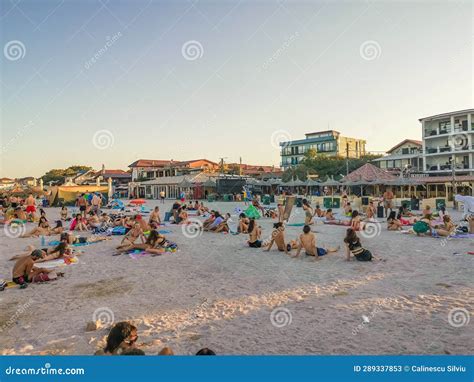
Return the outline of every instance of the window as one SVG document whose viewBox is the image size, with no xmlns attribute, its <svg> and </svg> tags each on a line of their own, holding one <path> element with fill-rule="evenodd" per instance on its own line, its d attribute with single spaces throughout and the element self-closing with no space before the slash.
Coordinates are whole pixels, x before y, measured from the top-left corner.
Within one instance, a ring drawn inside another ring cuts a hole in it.
<svg viewBox="0 0 474 382">
<path fill-rule="evenodd" d="M 402 148 L 402 154 L 405 155 L 409 154 L 409 148 Z"/>
</svg>

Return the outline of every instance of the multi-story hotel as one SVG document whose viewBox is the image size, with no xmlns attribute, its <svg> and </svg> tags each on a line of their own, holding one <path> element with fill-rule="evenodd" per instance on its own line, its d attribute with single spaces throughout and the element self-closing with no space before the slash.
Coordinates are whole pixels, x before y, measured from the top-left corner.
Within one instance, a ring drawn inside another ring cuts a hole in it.
<svg viewBox="0 0 474 382">
<path fill-rule="evenodd" d="M 457 175 L 474 175 L 474 120 L 473 122 L 474 109 L 467 109 L 469 110 L 456 111 L 423 118 L 419 120 L 422 124 L 423 144 L 423 158 L 424 172 L 433 175 L 445 175 L 454 173 Z"/>
<path fill-rule="evenodd" d="M 306 138 L 299 140 L 283 142 L 280 143 L 281 149 L 281 167 L 284 169 L 298 165 L 302 160 L 306 152 L 310 149 L 314 149 L 318 152 L 329 156 L 341 156 L 345 157 L 358 158 L 366 154 L 365 147 L 367 141 L 360 139 L 352 138 L 341 136 L 339 131 L 329 130 L 305 134 Z"/>
<path fill-rule="evenodd" d="M 404 140 L 386 152 L 386 155 L 372 161 L 382 169 L 386 170 L 398 175 L 402 172 L 419 173 L 423 171 L 422 146 L 422 142 L 417 140 L 409 139 Z"/>
</svg>

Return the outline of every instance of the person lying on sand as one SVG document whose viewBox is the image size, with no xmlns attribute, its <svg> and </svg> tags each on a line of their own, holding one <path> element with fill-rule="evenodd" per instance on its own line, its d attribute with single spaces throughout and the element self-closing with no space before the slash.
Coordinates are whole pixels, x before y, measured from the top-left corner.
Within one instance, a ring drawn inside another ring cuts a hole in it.
<svg viewBox="0 0 474 382">
<path fill-rule="evenodd" d="M 291 251 L 292 247 L 291 243 L 286 244 L 285 242 L 285 238 L 284 234 L 285 228 L 282 222 L 278 222 L 273 225 L 274 230 L 273 231 L 271 237 L 271 239 L 267 246 L 266 251 L 270 251 L 270 250 L 275 243 L 279 251 L 283 252 L 284 251 L 287 255 L 291 254 L 289 252 Z"/>
<path fill-rule="evenodd" d="M 327 221 L 333 221 L 337 219 L 334 216 L 333 212 L 331 208 L 330 208 L 326 211 L 325 216 Z"/>
<path fill-rule="evenodd" d="M 387 219 L 387 230 L 391 231 L 395 231 L 402 230 L 402 222 L 396 218 L 396 211 L 394 211 L 392 210 L 389 215 Z"/>
<path fill-rule="evenodd" d="M 145 243 L 146 239 L 144 235 L 144 233 L 139 223 L 137 222 L 136 222 L 131 230 L 130 230 L 126 233 L 117 249 L 121 249 L 135 244 L 136 240 L 140 238 L 142 244 Z"/>
<path fill-rule="evenodd" d="M 136 348 L 136 342 L 138 338 L 137 329 L 136 327 L 128 322 L 119 322 L 111 329 L 107 337 L 106 341 L 106 345 L 104 349 L 99 350 L 95 352 L 95 355 L 120 355 L 133 349 Z"/>
<path fill-rule="evenodd" d="M 214 214 L 214 219 L 211 223 L 206 226 L 203 227 L 203 230 L 206 231 L 214 231 L 219 225 L 225 221 L 225 219 L 219 212 L 215 211 Z"/>
<path fill-rule="evenodd" d="M 26 287 L 27 283 L 34 282 L 44 282 L 56 279 L 59 276 L 54 271 L 41 268 L 34 267 L 36 261 L 42 258 L 43 254 L 42 250 L 33 250 L 29 256 L 22 257 L 15 262 L 12 272 L 12 281 L 17 284 L 21 285 L 22 287 Z"/>
<path fill-rule="evenodd" d="M 203 222 L 202 228 L 205 230 L 208 226 L 212 224 L 216 218 L 216 211 L 211 211 L 211 213 L 209 217 Z"/>
<path fill-rule="evenodd" d="M 248 242 L 249 246 L 255 248 L 259 248 L 262 246 L 262 242 L 260 241 L 261 233 L 261 228 L 256 224 L 255 219 L 251 218 L 249 222 L 248 230 L 249 238 Z"/>
<path fill-rule="evenodd" d="M 417 236 L 423 236 L 428 233 L 431 234 L 431 221 L 432 219 L 430 214 L 426 215 L 421 219 L 415 222 L 412 228 L 413 232 L 415 232 Z"/>
<path fill-rule="evenodd" d="M 317 260 L 319 256 L 323 256 L 329 253 L 336 252 L 339 250 L 339 247 L 335 248 L 330 248 L 332 247 L 327 248 L 317 247 L 316 239 L 316 235 L 312 232 L 309 225 L 305 225 L 303 228 L 303 234 L 300 235 L 298 244 L 297 253 L 292 257 L 298 257 L 302 249 L 304 248 L 306 252 L 306 255 L 315 256 L 315 260 Z"/>
<path fill-rule="evenodd" d="M 354 255 L 355 259 L 359 261 L 372 261 L 373 257 L 370 251 L 362 247 L 362 245 L 356 233 L 356 231 L 349 227 L 346 232 L 346 236 L 344 240 L 346 251 L 346 260 L 350 262 L 351 254 Z"/>
</svg>

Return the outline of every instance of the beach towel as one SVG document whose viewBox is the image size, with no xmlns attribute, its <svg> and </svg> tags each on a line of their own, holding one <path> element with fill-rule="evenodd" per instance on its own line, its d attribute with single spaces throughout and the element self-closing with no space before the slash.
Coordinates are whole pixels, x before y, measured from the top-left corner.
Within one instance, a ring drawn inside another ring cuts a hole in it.
<svg viewBox="0 0 474 382">
<path fill-rule="evenodd" d="M 128 229 L 126 227 L 122 226 L 116 226 L 118 227 L 114 227 L 112 231 L 112 235 L 125 235 L 127 233 Z"/>
<path fill-rule="evenodd" d="M 456 234 L 448 236 L 451 238 L 473 238 L 474 240 L 474 234 L 466 233 L 458 233 Z"/>
<path fill-rule="evenodd" d="M 293 227 L 300 227 L 306 225 L 306 223 L 302 222 L 304 223 L 294 223 L 286 224 L 286 226 Z"/>
<path fill-rule="evenodd" d="M 345 226 L 349 226 L 351 225 L 350 221 L 325 221 L 324 224 L 333 225 Z"/>
<path fill-rule="evenodd" d="M 77 257 L 75 257 L 70 259 L 66 258 L 57 259 L 39 263 L 34 263 L 34 267 L 38 268 L 53 269 L 58 267 L 62 267 L 74 264 L 77 264 L 79 261 Z"/>
<path fill-rule="evenodd" d="M 91 245 L 91 244 L 95 244 L 101 241 L 95 241 L 97 242 L 93 242 L 75 243 L 71 245 L 71 246 L 75 247 Z M 60 244 L 60 241 L 50 241 L 48 244 L 48 246 L 56 246 Z"/>
</svg>

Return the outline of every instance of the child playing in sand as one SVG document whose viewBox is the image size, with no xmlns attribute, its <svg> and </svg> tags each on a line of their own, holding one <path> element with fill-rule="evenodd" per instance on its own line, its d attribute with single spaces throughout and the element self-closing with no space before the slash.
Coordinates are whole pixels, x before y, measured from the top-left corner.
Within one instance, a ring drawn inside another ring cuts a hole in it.
<svg viewBox="0 0 474 382">
<path fill-rule="evenodd" d="M 346 232 L 346 236 L 344 240 L 345 245 L 346 249 L 346 261 L 350 261 L 351 252 L 357 260 L 360 261 L 371 261 L 373 258 L 371 252 L 363 248 L 359 239 L 356 233 L 352 228 L 348 228 Z"/>
<path fill-rule="evenodd" d="M 311 256 L 315 256 L 315 260 L 317 260 L 319 256 L 323 256 L 329 253 L 336 252 L 339 250 L 339 247 L 335 248 L 327 248 L 317 247 L 316 236 L 311 230 L 310 225 L 305 225 L 303 228 L 303 234 L 300 235 L 299 240 L 297 251 L 296 255 L 293 257 L 298 257 L 302 249 L 304 248 L 307 255 Z"/>
<path fill-rule="evenodd" d="M 17 284 L 21 285 L 23 288 L 27 286 L 27 283 L 34 282 L 44 282 L 56 279 L 58 275 L 53 271 L 41 268 L 34 267 L 36 261 L 40 259 L 43 255 L 43 252 L 40 250 L 33 250 L 29 256 L 22 257 L 18 259 L 14 265 L 12 272 L 12 281 Z"/>
</svg>

